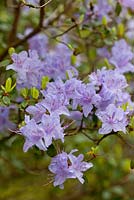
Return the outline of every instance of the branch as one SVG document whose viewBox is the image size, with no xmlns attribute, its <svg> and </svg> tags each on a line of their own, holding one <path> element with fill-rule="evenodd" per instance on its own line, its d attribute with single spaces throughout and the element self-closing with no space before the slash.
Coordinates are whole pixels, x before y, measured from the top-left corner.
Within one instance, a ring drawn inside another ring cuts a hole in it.
<svg viewBox="0 0 134 200">
<path fill-rule="evenodd" d="M 43 8 L 47 6 L 48 4 L 52 2 L 52 0 L 48 0 L 47 2 L 40 5 L 41 6 L 36 6 L 32 4 L 24 2 L 23 1 L 22 6 L 26 6 L 37 9 Z"/>
<path fill-rule="evenodd" d="M 34 29 L 31 33 L 26 36 L 21 40 L 19 40 L 13 43 L 12 46 L 7 47 L 2 53 L 0 56 L 0 61 L 1 61 L 8 55 L 8 51 L 10 47 L 14 47 L 14 48 L 26 42 L 27 40 L 35 35 L 40 32 L 40 28 L 38 27 Z"/>
<path fill-rule="evenodd" d="M 18 6 L 14 9 L 14 20 L 12 26 L 11 32 L 9 33 L 9 37 L 8 42 L 9 40 L 9 45 L 13 43 L 12 42 L 16 39 L 17 30 L 20 17 L 20 13 L 21 9 L 20 7 L 21 5 L 19 2 Z"/>
<path fill-rule="evenodd" d="M 20 7 L 26 6 L 30 8 L 33 8 L 38 9 L 46 7 L 48 4 L 52 2 L 52 0 L 48 0 L 47 2 L 42 4 L 43 5 L 38 6 L 32 5 L 34 4 L 26 3 L 26 2 L 22 0 L 20 4 L 22 6 Z M 19 5 L 12 5 L 8 4 L 8 7 L 15 8 L 19 7 L 17 6 Z"/>
<path fill-rule="evenodd" d="M 73 29 L 77 27 L 77 24 L 74 24 L 74 25 L 70 27 L 66 30 L 63 32 L 52 37 L 53 38 L 61 37 L 62 36 L 67 33 Z"/>
<path fill-rule="evenodd" d="M 43 22 L 45 13 L 44 6 L 42 6 L 42 4 L 45 5 L 44 2 L 46 0 L 40 0 L 40 12 L 39 25 L 38 25 L 41 29 L 43 26 Z"/>
<path fill-rule="evenodd" d="M 96 145 L 98 145 L 107 137 L 111 135 L 116 135 L 118 133 L 112 132 L 111 133 L 103 135 L 96 143 Z"/>
<path fill-rule="evenodd" d="M 134 145 L 133 145 L 127 142 L 129 141 L 125 140 L 121 134 L 118 133 L 115 135 L 121 139 L 122 142 L 123 140 L 123 144 L 124 143 L 130 148 L 134 149 Z"/>
<path fill-rule="evenodd" d="M 41 7 L 40 10 L 40 14 L 39 23 L 37 27 L 30 33 L 27 35 L 22 39 L 15 42 L 10 45 L 4 50 L 0 56 L 0 61 L 1 61 L 8 55 L 8 51 L 10 47 L 14 47 L 14 48 L 24 43 L 29 39 L 35 35 L 40 32 L 43 25 L 44 16 L 45 14 L 44 7 Z M 43 5 L 41 4 L 45 1 L 44 0 L 40 0 L 40 5 Z"/>
<path fill-rule="evenodd" d="M 96 142 L 98 140 L 96 139 L 91 137 L 86 133 L 83 131 L 82 130 L 82 134 L 84 134 L 87 138 L 93 142 Z"/>
<path fill-rule="evenodd" d="M 130 144 L 127 140 L 125 140 L 121 134 L 117 132 L 111 132 L 111 133 L 104 135 L 96 142 L 96 145 L 98 145 L 107 137 L 111 135 L 113 135 L 117 136 L 120 140 L 130 148 L 134 149 L 134 145 Z"/>
</svg>

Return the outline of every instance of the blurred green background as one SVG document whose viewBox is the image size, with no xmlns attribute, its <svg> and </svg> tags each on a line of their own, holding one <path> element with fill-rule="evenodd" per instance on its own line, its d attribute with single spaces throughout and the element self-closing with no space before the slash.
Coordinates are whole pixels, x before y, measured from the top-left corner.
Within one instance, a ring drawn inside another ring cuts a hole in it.
<svg viewBox="0 0 134 200">
<path fill-rule="evenodd" d="M 50 157 L 44 152 L 39 151 L 38 149 L 34 148 L 25 153 L 23 151 L 24 139 L 20 136 L 16 135 L 6 140 L 3 135 L 0 138 L 0 200 L 59 200 L 73 200 L 77 199 L 84 200 L 134 200 L 134 172 L 132 164 L 134 157 L 134 149 L 130 148 L 127 144 L 114 135 L 108 137 L 100 143 L 96 157 L 92 161 L 95 166 L 85 173 L 85 182 L 82 186 L 77 180 L 68 180 L 65 184 L 65 189 L 54 188 L 51 182 L 53 178 L 48 170 L 48 165 L 50 162 Z M 51 25 L 42 31 L 49 35 L 53 32 L 51 29 L 55 29 L 53 33 L 58 33 L 67 29 L 72 23 L 72 18 L 75 17 L 75 13 L 80 13 L 81 17 L 84 11 L 84 7 L 80 7 L 83 1 L 77 0 L 72 1 L 56 0 L 46 8 L 46 18 L 49 18 L 53 12 L 62 13 L 68 5 L 66 12 L 64 12 L 65 20 L 58 23 L 58 18 L 50 24 Z M 83 76 L 88 73 L 97 66 L 98 67 L 104 63 L 104 59 L 98 62 L 96 58 L 96 50 L 94 45 L 92 46 L 94 40 L 98 41 L 98 35 L 92 34 L 93 26 L 88 32 L 84 31 L 74 33 L 72 45 L 78 50 L 82 51 L 85 55 L 83 64 L 79 69 L 82 77 Z M 14 9 L 8 6 L 9 3 L 10 5 L 15 1 L 9 0 L 10 1 L 0 0 L 0 54 L 8 45 L 8 40 L 9 32 L 11 29 L 14 16 Z M 65 149 L 68 153 L 72 149 L 76 148 L 85 155 L 86 159 L 92 159 L 87 153 L 91 150 L 91 146 L 95 146 L 86 136 L 79 134 L 71 137 L 67 137 L 65 143 Z M 21 19 L 18 28 L 18 33 L 24 34 L 25 29 L 28 27 L 35 27 L 38 23 L 38 10 L 34 11 L 23 11 L 21 14 Z M 6 73 L 3 65 L 0 69 L 0 83 L 3 84 L 8 76 L 7 71 Z M 133 141 L 134 131 L 130 131 L 129 135 L 125 136 L 130 143 Z M 25 43 L 18 47 L 17 51 L 27 48 L 27 44 Z M 105 39 L 109 38 L 109 41 L 113 41 L 114 35 L 111 36 L 109 32 Z M 93 130 L 89 134 L 94 137 L 98 135 Z M 101 45 L 99 40 L 98 45 L 103 47 L 103 40 Z M 58 27 L 61 22 L 60 29 Z"/>
</svg>

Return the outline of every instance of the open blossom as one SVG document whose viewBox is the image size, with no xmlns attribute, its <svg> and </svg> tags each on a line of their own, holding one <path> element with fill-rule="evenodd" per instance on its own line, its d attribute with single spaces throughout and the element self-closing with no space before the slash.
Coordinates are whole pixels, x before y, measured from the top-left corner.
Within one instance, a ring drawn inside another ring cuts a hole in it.
<svg viewBox="0 0 134 200">
<path fill-rule="evenodd" d="M 17 86 L 21 88 L 24 87 L 40 87 L 41 82 L 41 78 L 44 74 L 43 69 L 44 69 L 43 64 L 39 58 L 39 57 L 36 51 L 34 50 L 29 50 L 28 52 L 24 51 L 18 54 L 17 53 L 13 53 L 11 57 L 13 61 L 13 64 L 7 66 L 7 70 L 11 69 L 17 72 Z"/>
<path fill-rule="evenodd" d="M 100 69 L 102 70 L 97 70 L 97 72 L 93 72 L 89 77 L 90 82 L 95 86 L 101 99 L 100 100 L 98 104 L 97 103 L 97 108 L 100 110 L 105 110 L 106 107 L 110 104 L 118 104 L 118 102 L 122 103 L 123 105 L 122 96 L 118 95 L 124 93 L 124 92 L 128 85 L 127 86 L 127 82 L 125 76 L 118 71 L 116 70 L 108 70 L 105 68 Z"/>
<path fill-rule="evenodd" d="M 94 10 L 95 8 L 95 12 L 96 14 L 99 18 L 101 20 L 104 15 L 109 21 L 110 17 L 108 15 L 112 10 L 112 8 L 109 4 L 107 0 L 98 0 L 98 3 L 96 4 Z"/>
<path fill-rule="evenodd" d="M 0 106 L 0 132 L 2 132 L 6 130 L 15 128 L 15 124 L 10 121 L 9 118 L 10 108 L 12 107 L 6 107 Z"/>
<path fill-rule="evenodd" d="M 74 152 L 78 150 L 73 150 L 68 154 L 65 152 L 63 152 L 59 154 L 53 158 L 52 159 L 50 166 L 49 164 L 49 169 L 51 172 L 55 174 L 54 181 L 54 186 L 59 186 L 62 190 L 64 187 L 63 183 L 69 178 L 78 178 L 78 180 L 83 184 L 84 182 L 83 175 L 82 171 L 83 172 L 87 170 L 93 166 L 93 164 L 92 163 L 88 163 L 83 161 L 84 156 L 81 154 L 77 157 L 73 155 Z"/>
<path fill-rule="evenodd" d="M 44 138 L 44 134 L 40 126 L 37 124 L 36 123 L 34 119 L 32 119 L 27 121 L 26 120 L 27 124 L 26 125 L 20 128 L 20 134 L 24 136 L 25 137 L 25 141 L 23 149 L 25 153 L 29 148 L 30 148 L 35 145 L 36 146 L 41 150 L 46 150 L 46 148 L 43 138 Z"/>
<path fill-rule="evenodd" d="M 133 57 L 133 51 L 132 53 L 131 48 L 124 39 L 122 39 L 120 40 L 115 42 L 114 46 L 112 48 L 112 55 L 110 59 L 109 58 L 110 63 L 111 63 L 115 66 L 117 70 L 120 70 L 118 71 L 122 73 L 129 72 L 134 72 L 134 66 L 131 62 L 131 61 Z"/>
<path fill-rule="evenodd" d="M 55 113 L 48 115 L 44 114 L 42 117 L 41 123 L 40 127 L 41 127 L 44 134 L 45 145 L 48 147 L 48 146 L 52 144 L 52 140 L 55 139 L 53 140 L 61 139 L 62 142 L 64 142 L 64 137 L 63 128 L 61 127 L 60 120 L 59 116 L 56 114 Z"/>
<path fill-rule="evenodd" d="M 67 180 L 65 179 L 71 178 L 75 178 L 75 177 L 72 170 L 70 170 L 68 162 L 68 156 L 66 152 L 63 152 L 59 154 L 53 158 L 52 159 L 51 164 L 49 166 L 49 170 L 53 173 L 55 174 L 54 182 L 54 186 L 59 186 L 62 190 L 64 187 L 63 183 Z"/>
<path fill-rule="evenodd" d="M 98 48 L 97 50 L 97 54 L 101 57 L 109 59 L 111 55 L 110 54 L 110 53 L 107 48 L 108 47 L 101 47 L 103 48 Z"/>
<path fill-rule="evenodd" d="M 119 0 L 120 4 L 124 6 L 124 7 L 128 7 L 129 8 L 134 9 L 134 0 Z"/>
<path fill-rule="evenodd" d="M 132 19 L 130 19 L 127 23 L 127 30 L 126 34 L 127 38 L 130 38 L 128 39 L 133 41 L 134 39 L 134 20 Z"/>
<path fill-rule="evenodd" d="M 77 105 L 81 105 L 82 107 L 84 116 L 87 117 L 90 112 L 92 111 L 93 107 L 93 105 L 98 105 L 98 104 L 100 100 L 100 98 L 98 94 L 97 95 L 94 87 L 94 86 L 90 84 L 84 85 L 86 84 L 81 84 L 81 87 L 77 88 L 76 99 L 75 97 L 74 102 L 75 108 Z"/>
<path fill-rule="evenodd" d="M 65 52 L 61 52 L 61 54 L 59 54 L 59 51 L 55 51 L 55 52 L 50 51 L 46 56 L 44 60 L 45 72 L 46 75 L 54 79 L 55 80 L 56 80 L 58 76 L 59 77 L 64 80 L 66 79 L 66 72 L 67 70 L 71 70 L 75 73 L 74 74 L 78 75 L 78 73 L 76 69 L 76 68 L 71 65 L 70 55 L 66 54 L 63 53 Z"/>
<path fill-rule="evenodd" d="M 74 177 L 79 179 L 78 180 L 83 184 L 84 182 L 83 175 L 82 171 L 83 172 L 92 167 L 93 165 L 94 164 L 83 161 L 84 157 L 83 154 L 78 155 L 77 157 L 72 154 L 78 150 L 72 150 L 68 155 L 69 158 L 71 162 L 70 169 L 74 172 L 72 173 L 76 176 Z"/>
<path fill-rule="evenodd" d="M 102 128 L 99 129 L 99 133 L 102 134 L 107 134 L 113 131 L 115 132 L 120 131 L 124 132 L 125 134 L 126 130 L 126 125 L 127 127 L 128 123 L 127 119 L 126 114 L 121 108 L 117 108 L 114 104 L 110 104 L 106 109 L 105 111 L 100 111 L 95 114 L 99 117 L 98 118 L 102 121 Z"/>
<path fill-rule="evenodd" d="M 34 36 L 28 40 L 29 46 L 29 47 L 31 50 L 35 50 L 37 51 L 39 56 L 40 56 L 40 58 L 44 59 L 46 54 L 48 51 L 48 39 L 46 35 L 41 33 L 38 34 Z"/>
<path fill-rule="evenodd" d="M 57 80 L 53 82 L 49 82 L 47 85 L 47 90 L 43 90 L 42 93 L 45 97 L 47 94 L 58 95 L 63 95 L 61 94 L 65 95 L 65 86 L 64 82 L 60 79 L 57 79 Z"/>
<path fill-rule="evenodd" d="M 124 75 L 120 74 L 120 72 L 116 70 L 107 70 L 104 66 L 101 70 L 97 70 L 97 72 L 93 72 L 93 73 L 89 75 L 89 80 L 93 85 L 98 86 L 102 86 L 100 87 L 104 86 L 109 90 L 113 91 L 114 92 L 118 92 L 116 91 L 121 90 L 127 87 L 128 86 L 127 83 L 126 79 Z"/>
<path fill-rule="evenodd" d="M 37 124 L 34 118 L 30 120 L 27 116 L 25 120 L 26 124 L 26 125 L 20 128 L 20 134 L 24 136 L 25 138 L 25 143 L 23 148 L 25 152 L 30 148 L 35 145 L 36 146 L 41 150 L 46 150 L 48 146 L 52 144 L 52 140 L 55 139 L 53 140 L 61 139 L 63 143 L 64 141 L 64 137 L 63 128 L 61 127 L 60 120 L 59 116 L 56 114 L 55 113 L 48 115 L 44 114 L 41 119 L 41 122 Z"/>
<path fill-rule="evenodd" d="M 43 115 L 44 114 L 46 113 L 46 108 L 44 108 L 43 104 L 40 102 L 34 105 L 35 106 L 32 105 L 27 107 L 26 111 L 30 114 L 31 114 L 33 118 L 37 123 L 40 122 Z"/>
<path fill-rule="evenodd" d="M 65 93 L 68 99 L 75 99 L 77 96 L 77 88 L 80 88 L 82 83 L 83 82 L 75 78 L 72 78 L 68 80 L 65 82 Z"/>
<path fill-rule="evenodd" d="M 43 107 L 47 109 L 49 112 L 50 113 L 54 113 L 52 112 L 59 114 L 57 115 L 61 115 L 63 114 L 68 116 L 69 115 L 69 111 L 66 106 L 68 105 L 66 101 L 66 97 L 63 95 L 54 95 L 48 94 L 45 99 L 41 102 Z"/>
</svg>

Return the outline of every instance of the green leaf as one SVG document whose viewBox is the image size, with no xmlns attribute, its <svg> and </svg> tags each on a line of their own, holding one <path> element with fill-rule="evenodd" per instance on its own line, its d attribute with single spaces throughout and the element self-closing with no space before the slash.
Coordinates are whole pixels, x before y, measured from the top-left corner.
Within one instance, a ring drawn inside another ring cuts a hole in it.
<svg viewBox="0 0 134 200">
<path fill-rule="evenodd" d="M 107 26 L 107 20 L 106 16 L 103 16 L 102 20 L 102 24 L 105 26 Z"/>
<path fill-rule="evenodd" d="M 4 92 L 5 90 L 5 88 L 2 84 L 1 87 Z"/>
<path fill-rule="evenodd" d="M 6 93 L 10 92 L 12 83 L 12 79 L 9 77 L 6 81 L 5 88 L 5 92 L 8 92 Z"/>
<path fill-rule="evenodd" d="M 20 94 L 25 98 L 27 98 L 28 94 L 28 89 L 27 88 L 23 88 L 20 90 Z"/>
<path fill-rule="evenodd" d="M 121 23 L 119 24 L 118 25 L 117 30 L 117 34 L 121 37 L 124 35 L 125 29 L 124 25 Z"/>
<path fill-rule="evenodd" d="M 12 47 L 11 46 L 8 50 L 8 52 L 10 56 L 14 53 L 15 53 L 15 49 Z"/>
<path fill-rule="evenodd" d="M 47 76 L 43 76 L 41 81 L 41 85 L 42 89 L 45 89 L 49 81 L 49 77 Z"/>
<path fill-rule="evenodd" d="M 4 97 L 2 99 L 4 104 L 9 105 L 10 105 L 10 98 L 6 96 L 2 96 Z"/>
<path fill-rule="evenodd" d="M 48 156 L 53 157 L 57 155 L 57 152 L 53 144 L 52 144 L 48 147 L 47 152 Z"/>
<path fill-rule="evenodd" d="M 84 184 L 88 183 L 88 180 L 86 176 L 84 174 L 83 178 L 85 182 L 84 183 Z"/>
<path fill-rule="evenodd" d="M 116 6 L 115 11 L 118 17 L 120 15 L 122 8 L 119 2 L 118 4 L 117 2 Z"/>
<path fill-rule="evenodd" d="M 9 65 L 10 61 L 11 60 L 7 59 L 1 62 L 0 63 L 0 67 L 7 67 L 5 66 Z"/>
<path fill-rule="evenodd" d="M 71 57 L 71 64 L 74 65 L 75 65 L 76 61 L 76 57 L 77 56 L 73 55 Z"/>
<path fill-rule="evenodd" d="M 28 105 L 28 102 L 27 101 L 23 101 L 21 104 L 21 107 L 25 109 Z"/>
<path fill-rule="evenodd" d="M 134 160 L 131 160 L 130 164 L 130 168 L 133 169 L 134 169 Z"/>
<path fill-rule="evenodd" d="M 31 87 L 31 95 L 34 99 L 38 99 L 39 95 L 39 92 L 37 88 L 33 87 L 32 89 Z"/>
</svg>

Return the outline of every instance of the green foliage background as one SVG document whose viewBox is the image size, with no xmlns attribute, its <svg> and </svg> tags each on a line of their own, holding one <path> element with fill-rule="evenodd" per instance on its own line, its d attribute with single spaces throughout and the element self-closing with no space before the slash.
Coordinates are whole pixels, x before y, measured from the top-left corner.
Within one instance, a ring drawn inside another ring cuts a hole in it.
<svg viewBox="0 0 134 200">
<path fill-rule="evenodd" d="M 40 152 L 38 149 L 34 148 L 25 153 L 22 150 L 24 141 L 21 136 L 16 135 L 8 140 L 4 140 L 1 134 L 0 141 L 0 200 L 47 200 L 51 199 L 60 200 L 72 200 L 76 199 L 87 200 L 134 200 L 134 170 L 132 166 L 132 161 L 134 158 L 134 150 L 130 148 L 127 144 L 115 136 L 113 135 L 108 137 L 100 143 L 98 151 L 95 158 L 92 160 L 94 167 L 86 173 L 85 184 L 81 185 L 77 180 L 70 180 L 65 183 L 65 189 L 61 190 L 57 188 L 54 188 L 51 182 L 52 178 L 47 168 L 51 158 L 44 152 Z M 96 59 L 96 50 L 95 45 L 103 46 L 103 41 L 101 45 L 99 39 L 99 35 L 95 35 L 93 31 L 93 26 L 88 29 L 78 31 L 71 45 L 79 51 L 86 55 L 85 62 L 79 69 L 81 76 L 84 76 L 95 68 L 103 65 L 105 63 L 104 59 L 98 62 Z M 7 46 L 8 34 L 11 28 L 14 14 L 12 8 L 7 8 L 6 1 L 2 0 L 0 2 L 0 54 Z M 85 154 L 86 159 L 91 159 L 90 155 L 86 154 L 95 146 L 85 135 L 79 134 L 71 137 L 67 137 L 65 143 L 66 151 L 69 151 L 73 148 L 77 148 Z M 26 27 L 35 27 L 38 23 L 38 13 L 34 12 L 30 12 L 30 15 L 23 14 L 18 28 L 18 32 L 23 34 Z M 78 6 L 81 1 L 80 0 L 76 0 L 76 4 L 69 9 L 65 14 L 66 15 L 65 22 L 61 28 L 61 30 L 56 29 L 55 33 L 59 33 L 66 30 L 72 23 L 71 18 L 76 11 L 83 13 L 83 12 Z M 50 16 L 52 12 L 56 10 L 60 11 L 64 10 L 65 1 L 55 0 L 52 4 L 46 8 L 46 18 Z M 107 34 L 103 28 L 97 25 L 96 26 L 96 31 L 97 29 L 104 35 L 104 43 L 113 42 L 115 36 L 110 28 Z M 4 64 L 0 64 L 0 84 L 4 84 L 6 79 L 11 72 L 6 73 Z M 132 130 L 129 134 L 125 136 L 130 143 L 133 141 L 134 131 Z M 16 52 L 28 48 L 26 43 L 17 47 Z M 92 137 L 98 137 L 96 131 L 92 131 L 88 134 Z M 51 35 L 52 33 L 47 27 L 44 31 L 46 34 Z M 56 27 L 58 21 L 54 21 L 49 28 Z M 131 79 L 133 78 L 130 74 L 127 79 Z M 92 42 L 95 40 L 98 41 L 98 44 Z M 14 113 L 12 113 L 11 118 L 14 118 Z M 6 59 L 10 59 L 8 55 Z M 76 41 L 81 36 L 80 40 Z M 17 118 L 12 120 L 17 121 Z M 51 43 L 55 42 L 53 39 Z"/>
</svg>

